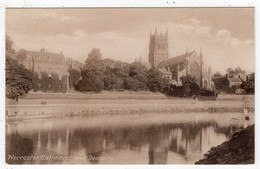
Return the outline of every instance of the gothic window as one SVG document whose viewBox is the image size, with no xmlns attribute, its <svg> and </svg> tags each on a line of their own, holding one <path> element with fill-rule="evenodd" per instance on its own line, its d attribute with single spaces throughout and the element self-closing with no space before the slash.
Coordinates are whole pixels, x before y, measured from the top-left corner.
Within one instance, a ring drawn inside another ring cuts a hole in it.
<svg viewBox="0 0 260 169">
<path fill-rule="evenodd" d="M 53 86 L 50 84 L 47 86 L 50 88 Z"/>
<path fill-rule="evenodd" d="M 62 75 L 59 74 L 59 80 L 63 79 L 62 78 Z"/>
<path fill-rule="evenodd" d="M 41 88 L 41 83 L 40 84 L 39 82 L 38 87 Z"/>
<path fill-rule="evenodd" d="M 51 74 L 48 74 L 48 78 L 51 79 L 52 78 Z"/>
</svg>

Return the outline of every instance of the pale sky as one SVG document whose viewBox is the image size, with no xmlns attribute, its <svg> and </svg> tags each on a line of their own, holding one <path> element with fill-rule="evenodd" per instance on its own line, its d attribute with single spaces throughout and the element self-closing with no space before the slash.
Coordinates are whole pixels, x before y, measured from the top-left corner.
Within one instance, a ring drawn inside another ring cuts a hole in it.
<svg viewBox="0 0 260 169">
<path fill-rule="evenodd" d="M 169 57 L 173 57 L 185 53 L 187 45 L 190 52 L 196 50 L 198 55 L 201 47 L 203 51 L 205 62 L 211 66 L 213 72 L 219 71 L 223 74 L 228 67 L 234 68 L 239 66 L 248 72 L 253 72 L 255 68 L 255 58 L 254 53 L 255 49 L 254 20 L 254 8 L 109 8 L 97 8 L 59 9 L 7 9 L 6 16 L 6 32 L 14 42 L 16 50 L 22 49 L 38 51 L 43 47 L 48 52 L 59 53 L 62 51 L 66 57 L 71 57 L 84 63 L 84 62 L 92 48 L 100 48 L 103 58 L 110 58 L 115 60 L 119 60 L 131 63 L 141 55 L 143 61 L 148 61 L 149 43 L 150 30 L 154 31 L 156 25 L 159 33 L 168 29 L 169 39 Z"/>
</svg>

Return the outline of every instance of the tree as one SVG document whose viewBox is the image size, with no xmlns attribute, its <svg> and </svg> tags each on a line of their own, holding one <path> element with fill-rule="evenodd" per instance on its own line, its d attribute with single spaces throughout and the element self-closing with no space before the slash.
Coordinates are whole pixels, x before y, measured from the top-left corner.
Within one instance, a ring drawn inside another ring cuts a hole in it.
<svg viewBox="0 0 260 169">
<path fill-rule="evenodd" d="M 157 92 L 158 91 L 163 92 L 164 89 L 169 85 L 169 81 L 168 80 L 163 78 L 161 73 L 158 69 L 154 68 L 151 68 L 148 72 L 148 76 L 147 85 L 148 89 L 153 92 Z"/>
<path fill-rule="evenodd" d="M 106 68 L 104 63 L 101 59 L 101 55 L 102 56 L 99 49 L 98 48 L 94 48 L 94 50 L 93 48 L 89 54 L 88 53 L 88 58 L 86 59 L 85 64 L 83 67 L 82 72 L 83 73 L 82 76 L 83 79 L 85 75 L 83 74 L 90 72 L 91 72 L 99 76 L 102 76 L 104 74 L 105 70 L 105 68 Z"/>
<path fill-rule="evenodd" d="M 248 93 L 250 93 L 254 94 L 255 86 L 255 73 L 252 73 L 248 75 L 247 78 L 246 82 L 243 82 L 241 85 L 242 88 L 246 90 L 245 91 Z"/>
<path fill-rule="evenodd" d="M 73 69 L 71 67 L 68 69 L 69 75 L 69 85 L 70 89 L 73 88 L 75 89 L 76 85 L 80 79 L 81 77 L 81 72 L 77 70 Z"/>
<path fill-rule="evenodd" d="M 246 75 L 246 71 L 245 71 L 241 68 L 240 67 L 236 67 L 234 72 L 235 72 L 236 75 L 240 73 L 244 74 L 245 75 Z"/>
<path fill-rule="evenodd" d="M 101 60 L 101 55 L 102 57 L 100 50 L 101 49 L 95 48 L 94 47 L 88 55 L 88 57 L 85 62 L 87 65 L 87 63 L 93 61 L 91 60 L 98 61 L 96 60 Z"/>
<path fill-rule="evenodd" d="M 99 92 L 103 90 L 104 88 L 104 86 L 103 79 L 102 79 L 94 73 L 92 72 L 88 72 L 84 75 L 86 76 L 78 82 L 76 86 L 76 90 L 81 91 L 90 91 Z"/>
<path fill-rule="evenodd" d="M 81 91 L 92 91 L 99 92 L 103 90 L 104 88 L 104 84 L 103 80 L 105 69 L 106 68 L 101 58 L 101 54 L 99 49 L 95 48 L 91 50 L 91 51 L 88 55 L 88 57 L 85 62 L 85 64 L 82 69 L 81 74 L 82 78 L 77 84 L 75 89 Z"/>
<path fill-rule="evenodd" d="M 193 82 L 192 82 L 189 87 L 190 87 L 191 91 L 190 92 L 190 96 L 195 96 L 193 95 L 198 96 L 200 94 L 200 90 L 201 90 L 199 85 L 197 84 L 199 83 Z"/>
<path fill-rule="evenodd" d="M 197 83 L 197 79 L 195 77 L 188 75 L 186 76 L 181 77 L 181 79 L 183 87 L 184 92 L 184 96 L 189 97 L 187 96 L 192 96 L 194 94 L 198 94 L 200 89 L 198 85 L 196 85 Z"/>
<path fill-rule="evenodd" d="M 8 57 L 12 57 L 10 58 L 14 57 L 15 53 L 15 50 L 13 48 L 14 43 L 13 42 L 9 36 L 7 34 L 6 37 L 6 59 Z"/>
<path fill-rule="evenodd" d="M 126 79 L 125 77 L 124 83 L 124 87 L 126 90 L 130 90 L 137 91 L 139 90 L 139 84 L 140 82 L 136 79 L 132 77 L 127 77 Z"/>
<path fill-rule="evenodd" d="M 213 76 L 213 77 L 217 77 L 221 76 L 220 72 L 218 70 Z"/>
<path fill-rule="evenodd" d="M 227 74 L 233 75 L 234 74 L 234 70 L 232 68 L 228 68 L 226 71 Z"/>
<path fill-rule="evenodd" d="M 6 97 L 12 99 L 18 100 L 19 97 L 27 93 L 32 89 L 32 85 L 33 73 L 27 69 L 22 65 L 17 62 L 17 61 L 13 59 L 15 54 L 15 50 L 12 48 L 13 44 L 13 43 L 9 36 L 7 36 L 6 41 Z"/>
<path fill-rule="evenodd" d="M 143 65 L 141 63 L 135 62 L 131 64 L 130 63 L 129 70 L 129 76 L 135 79 L 139 82 L 138 85 L 138 89 L 141 90 L 146 90 L 147 88 L 147 68 Z"/>
</svg>

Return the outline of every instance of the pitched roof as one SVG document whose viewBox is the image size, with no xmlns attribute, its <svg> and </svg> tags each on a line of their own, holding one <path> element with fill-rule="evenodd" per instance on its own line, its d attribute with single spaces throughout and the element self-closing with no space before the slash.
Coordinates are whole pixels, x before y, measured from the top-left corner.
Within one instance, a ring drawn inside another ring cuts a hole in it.
<svg viewBox="0 0 260 169">
<path fill-rule="evenodd" d="M 187 57 L 193 54 L 194 53 L 196 52 L 194 51 L 192 52 L 191 52 L 181 55 L 171 58 L 170 58 L 159 63 L 158 67 L 163 67 L 171 65 L 173 65 L 185 62 L 186 58 Z"/>
<path fill-rule="evenodd" d="M 26 55 L 27 55 L 31 56 L 35 58 L 35 61 L 39 60 L 44 62 L 59 63 L 57 64 L 65 63 L 65 58 L 63 54 L 59 54 L 51 53 L 44 52 L 30 51 L 26 51 Z"/>
</svg>

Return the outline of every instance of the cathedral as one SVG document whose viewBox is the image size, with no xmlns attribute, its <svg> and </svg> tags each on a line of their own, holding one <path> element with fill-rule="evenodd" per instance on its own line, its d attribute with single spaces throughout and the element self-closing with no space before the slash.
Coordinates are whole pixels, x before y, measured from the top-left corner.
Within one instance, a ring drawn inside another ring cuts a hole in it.
<svg viewBox="0 0 260 169">
<path fill-rule="evenodd" d="M 195 50 L 190 53 L 187 49 L 184 54 L 177 56 L 173 57 L 169 57 L 168 46 L 168 30 L 164 33 L 158 33 L 156 28 L 154 35 L 151 31 L 150 34 L 149 55 L 148 60 L 152 67 L 156 67 L 162 72 L 163 76 L 171 80 L 171 83 L 177 85 L 177 86 L 182 85 L 181 81 L 181 77 L 189 75 L 195 77 L 198 83 L 201 88 L 210 90 L 214 89 L 214 83 L 211 78 L 211 71 L 210 67 L 207 68 L 204 63 L 202 50 L 201 49 L 199 56 Z"/>
</svg>

